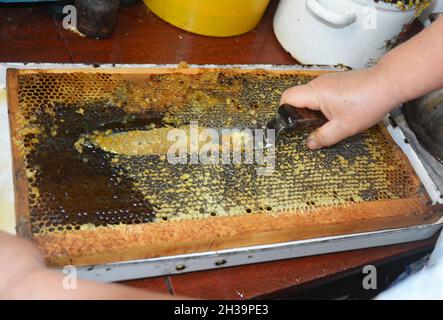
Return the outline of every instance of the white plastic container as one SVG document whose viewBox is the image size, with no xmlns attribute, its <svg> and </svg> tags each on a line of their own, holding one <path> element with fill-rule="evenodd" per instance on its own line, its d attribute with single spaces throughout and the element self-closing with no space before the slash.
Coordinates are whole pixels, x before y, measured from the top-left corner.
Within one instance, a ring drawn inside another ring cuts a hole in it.
<svg viewBox="0 0 443 320">
<path fill-rule="evenodd" d="M 316 64 L 329 65 L 342 64 L 354 68 L 363 68 L 375 62 L 389 49 L 389 45 L 396 39 L 404 28 L 413 21 L 415 14 L 415 9 L 402 11 L 394 5 L 368 0 L 280 0 L 274 19 L 274 31 L 280 43 L 295 59 L 304 64 Z"/>
</svg>

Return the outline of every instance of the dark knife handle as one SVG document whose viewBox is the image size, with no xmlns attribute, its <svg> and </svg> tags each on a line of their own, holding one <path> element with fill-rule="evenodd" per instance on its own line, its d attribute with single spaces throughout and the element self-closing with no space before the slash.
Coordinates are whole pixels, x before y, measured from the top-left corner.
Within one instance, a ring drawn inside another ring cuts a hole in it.
<svg viewBox="0 0 443 320">
<path fill-rule="evenodd" d="M 294 106 L 288 104 L 284 104 L 279 107 L 278 113 L 286 123 L 286 130 L 291 131 L 291 130 L 308 129 L 314 130 L 320 127 L 328 121 L 321 111 L 317 111 L 304 108 L 298 108 Z"/>
</svg>

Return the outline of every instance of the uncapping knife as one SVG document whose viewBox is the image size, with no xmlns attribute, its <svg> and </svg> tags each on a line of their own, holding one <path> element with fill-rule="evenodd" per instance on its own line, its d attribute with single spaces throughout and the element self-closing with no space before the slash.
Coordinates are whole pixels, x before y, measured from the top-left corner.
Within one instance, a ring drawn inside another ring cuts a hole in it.
<svg viewBox="0 0 443 320">
<path fill-rule="evenodd" d="M 265 133 L 265 148 L 269 148 L 277 143 L 279 135 L 283 132 L 291 132 L 301 130 L 314 130 L 318 128 L 328 121 L 322 112 L 312 110 L 305 108 L 298 108 L 288 104 L 284 104 L 279 107 L 277 116 L 267 123 Z M 268 136 L 268 130 L 272 129 L 275 130 L 275 138 L 273 142 Z"/>
</svg>

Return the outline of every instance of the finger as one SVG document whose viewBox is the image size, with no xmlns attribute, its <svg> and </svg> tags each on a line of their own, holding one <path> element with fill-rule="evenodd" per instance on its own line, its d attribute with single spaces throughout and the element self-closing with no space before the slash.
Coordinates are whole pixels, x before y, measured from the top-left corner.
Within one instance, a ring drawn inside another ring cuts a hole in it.
<svg viewBox="0 0 443 320">
<path fill-rule="evenodd" d="M 307 145 L 309 149 L 316 150 L 324 147 L 333 145 L 342 140 L 354 134 L 351 129 L 348 130 L 346 126 L 339 121 L 334 119 L 325 124 L 321 127 L 311 133 L 307 140 Z"/>
<path fill-rule="evenodd" d="M 300 108 L 307 108 L 315 110 L 319 110 L 320 106 L 313 86 L 308 84 L 309 85 L 301 85 L 290 88 L 284 91 L 281 97 L 280 105 L 284 104 L 288 104 Z"/>
</svg>

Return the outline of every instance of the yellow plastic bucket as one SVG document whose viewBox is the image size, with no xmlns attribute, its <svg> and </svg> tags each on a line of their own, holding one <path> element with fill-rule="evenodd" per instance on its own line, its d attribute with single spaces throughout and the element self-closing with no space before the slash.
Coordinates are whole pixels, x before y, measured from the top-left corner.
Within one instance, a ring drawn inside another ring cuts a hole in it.
<svg viewBox="0 0 443 320">
<path fill-rule="evenodd" d="M 187 31 L 203 35 L 223 37 L 233 36 L 245 33 L 253 29 L 259 22 L 263 15 L 270 0 L 143 0 L 151 11 L 162 19 L 177 27 Z"/>
</svg>

